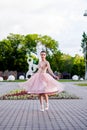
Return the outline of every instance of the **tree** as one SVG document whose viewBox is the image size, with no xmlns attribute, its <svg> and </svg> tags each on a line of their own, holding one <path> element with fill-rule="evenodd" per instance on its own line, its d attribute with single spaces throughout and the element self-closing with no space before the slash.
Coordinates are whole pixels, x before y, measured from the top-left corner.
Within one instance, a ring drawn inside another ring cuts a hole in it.
<svg viewBox="0 0 87 130">
<path fill-rule="evenodd" d="M 85 32 L 84 31 L 82 36 L 83 38 L 82 39 L 81 46 L 83 49 L 84 56 L 85 62 L 85 78 L 87 81 L 87 36 Z"/>
<path fill-rule="evenodd" d="M 24 39 L 26 51 L 30 54 L 30 52 L 34 52 L 35 54 L 36 50 L 36 47 L 39 35 L 37 34 L 29 34 L 25 36 L 25 41 Z"/>
<path fill-rule="evenodd" d="M 10 34 L 7 38 L 7 39 L 2 40 L 0 43 L 0 52 L 1 56 L 0 58 L 0 62 L 2 66 L 0 69 L 3 70 L 8 70 L 6 69 L 10 70 L 14 70 L 21 71 L 23 70 L 26 71 L 27 69 L 26 64 L 25 66 L 25 62 L 27 65 L 26 60 L 26 51 L 24 47 L 22 41 L 23 43 L 23 40 L 24 36 L 17 34 Z"/>
<path fill-rule="evenodd" d="M 61 73 L 64 72 L 71 73 L 71 75 L 77 74 L 78 75 L 83 76 L 84 74 L 84 58 L 77 55 L 74 57 L 73 57 L 69 55 L 63 54 L 58 48 L 59 43 L 53 39 L 49 36 L 45 35 L 44 36 L 36 34 L 28 34 L 24 36 L 25 35 L 16 34 L 12 34 L 12 33 L 8 35 L 7 38 L 0 41 L 0 70 L 17 70 L 19 72 L 26 72 L 28 70 L 27 57 L 27 53 L 30 54 L 30 52 L 36 53 L 36 48 L 37 42 L 40 42 L 45 45 L 47 53 L 47 60 L 50 62 L 52 70 L 54 71 L 61 72 Z M 38 63 L 38 60 L 34 59 L 36 58 L 34 57 L 33 56 L 35 64 L 36 63 Z"/>
<path fill-rule="evenodd" d="M 52 70 L 55 72 L 55 71 L 60 72 L 61 61 L 62 53 L 58 50 L 56 51 L 51 55 L 48 55 L 47 58 L 48 61 L 50 62 Z"/>
<path fill-rule="evenodd" d="M 39 41 L 43 44 L 45 45 L 46 49 L 46 50 L 49 54 L 49 50 L 53 53 L 58 50 L 58 41 L 56 41 L 49 36 L 45 35 L 43 36 L 39 35 Z"/>
<path fill-rule="evenodd" d="M 48 54 L 53 51 L 54 52 L 57 48 L 57 42 L 50 37 L 46 35 L 47 36 L 43 36 L 36 34 L 29 34 L 25 36 L 24 35 L 16 34 L 12 34 L 12 33 L 8 35 L 7 38 L 1 41 L 0 42 L 0 63 L 1 67 L 0 69 L 3 70 L 3 71 L 8 69 L 9 70 L 17 70 L 18 72 L 21 71 L 26 72 L 28 68 L 27 59 L 27 53 L 33 52 L 36 53 L 36 48 L 37 42 L 41 42 L 46 46 L 47 50 L 47 54 Z"/>
<path fill-rule="evenodd" d="M 84 57 L 78 55 L 75 55 L 74 59 L 73 57 L 73 65 L 71 74 L 74 75 L 76 75 L 74 74 L 81 76 L 79 77 L 84 77 L 85 67 L 84 61 Z"/>
<path fill-rule="evenodd" d="M 72 56 L 71 56 L 67 54 L 63 54 L 60 61 L 61 62 L 60 71 L 60 72 L 64 72 L 71 73 L 72 68 L 73 64 L 73 60 Z"/>
<path fill-rule="evenodd" d="M 83 49 L 83 54 L 84 52 L 85 51 L 87 51 L 87 40 L 87 36 L 85 32 L 84 31 L 82 36 L 83 38 L 82 39 L 81 46 Z M 85 49 L 86 49 L 86 50 L 85 50 Z"/>
</svg>

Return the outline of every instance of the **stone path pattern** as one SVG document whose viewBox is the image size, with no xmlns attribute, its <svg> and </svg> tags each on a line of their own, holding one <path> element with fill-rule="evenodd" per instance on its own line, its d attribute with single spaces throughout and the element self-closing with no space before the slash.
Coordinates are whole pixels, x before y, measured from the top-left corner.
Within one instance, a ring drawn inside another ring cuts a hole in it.
<svg viewBox="0 0 87 130">
<path fill-rule="evenodd" d="M 67 100 L 63 99 L 59 100 L 49 100 L 50 107 L 48 111 L 41 112 L 39 109 L 40 109 L 40 107 L 39 100 L 0 100 L 0 130 L 87 130 L 87 87 L 80 87 L 73 84 L 75 83 L 69 82 L 71 83 L 67 82 L 62 84 L 65 84 L 65 90 L 69 92 L 70 93 L 76 94 L 78 96 L 82 98 L 83 99 L 77 99 Z M 2 82 L 0 82 L 0 95 L 2 95 L 5 93 L 9 92 L 10 90 L 17 89 L 18 87 L 17 83 L 8 82 L 10 83 Z"/>
</svg>

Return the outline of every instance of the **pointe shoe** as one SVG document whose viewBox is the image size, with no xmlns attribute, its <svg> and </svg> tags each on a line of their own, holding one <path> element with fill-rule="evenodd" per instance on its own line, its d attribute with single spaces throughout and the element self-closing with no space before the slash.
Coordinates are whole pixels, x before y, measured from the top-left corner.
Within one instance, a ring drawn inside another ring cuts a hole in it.
<svg viewBox="0 0 87 130">
<path fill-rule="evenodd" d="M 50 109 L 49 108 L 49 104 L 47 102 L 45 109 L 46 110 Z"/>
<path fill-rule="evenodd" d="M 41 107 L 40 111 L 44 111 L 44 106 L 41 106 Z"/>
</svg>

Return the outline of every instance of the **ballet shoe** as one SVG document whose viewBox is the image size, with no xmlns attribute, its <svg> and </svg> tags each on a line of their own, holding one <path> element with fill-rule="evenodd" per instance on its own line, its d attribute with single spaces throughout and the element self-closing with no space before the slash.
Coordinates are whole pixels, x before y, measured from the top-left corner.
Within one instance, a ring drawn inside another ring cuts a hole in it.
<svg viewBox="0 0 87 130">
<path fill-rule="evenodd" d="M 43 113 L 44 109 L 44 105 L 43 107 L 42 105 L 40 111 L 42 111 Z"/>
<path fill-rule="evenodd" d="M 46 110 L 50 109 L 49 108 L 49 104 L 47 102 L 45 109 Z"/>
</svg>

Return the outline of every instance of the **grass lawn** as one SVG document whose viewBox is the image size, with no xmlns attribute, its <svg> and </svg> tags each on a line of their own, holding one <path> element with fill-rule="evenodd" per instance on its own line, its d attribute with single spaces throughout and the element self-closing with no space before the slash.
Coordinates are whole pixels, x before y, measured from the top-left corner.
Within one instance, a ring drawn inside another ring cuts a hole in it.
<svg viewBox="0 0 87 130">
<path fill-rule="evenodd" d="M 81 86 L 87 86 L 87 83 L 79 83 L 77 84 L 74 85 Z"/>
<path fill-rule="evenodd" d="M 77 80 L 77 81 L 70 79 L 60 79 L 57 81 L 62 82 L 80 82 L 78 81 L 82 82 L 84 81 Z M 4 80 L 0 82 L 22 82 L 26 81 L 26 79 L 22 80 L 16 79 L 18 80 L 10 81 Z"/>
<path fill-rule="evenodd" d="M 67 79 L 61 79 L 58 81 L 63 82 L 79 82 L 80 80 L 75 81 L 77 80 Z"/>
<path fill-rule="evenodd" d="M 23 82 L 27 80 L 25 79 L 26 80 L 21 80 L 17 79 L 19 80 L 12 80 L 14 81 L 8 80 L 10 81 L 6 80 L 0 81 L 3 82 Z"/>
</svg>

